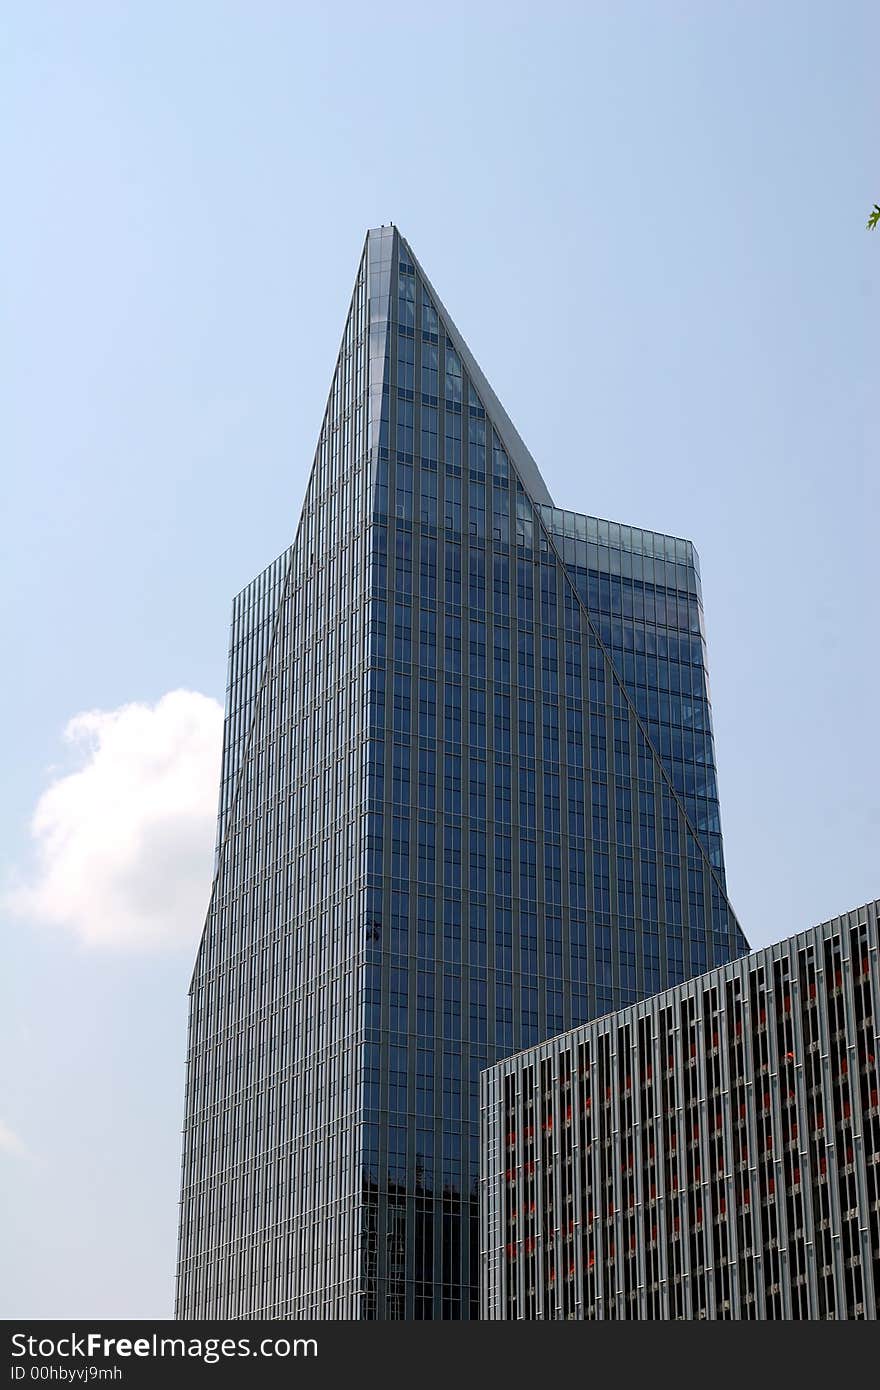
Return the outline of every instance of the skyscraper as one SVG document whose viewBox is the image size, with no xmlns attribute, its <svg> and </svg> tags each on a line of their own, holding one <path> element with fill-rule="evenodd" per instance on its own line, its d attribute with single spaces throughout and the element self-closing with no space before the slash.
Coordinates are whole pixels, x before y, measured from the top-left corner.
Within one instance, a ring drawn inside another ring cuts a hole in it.
<svg viewBox="0 0 880 1390">
<path fill-rule="evenodd" d="M 178 1317 L 470 1318 L 478 1315 L 479 1072 L 500 1057 L 732 958 L 747 948 L 725 894 L 697 559 L 688 542 L 555 509 L 540 472 L 410 250 L 393 226 L 368 233 L 296 537 L 291 548 L 240 595 L 233 608 L 216 875 L 192 982 L 177 1297 Z"/>
</svg>

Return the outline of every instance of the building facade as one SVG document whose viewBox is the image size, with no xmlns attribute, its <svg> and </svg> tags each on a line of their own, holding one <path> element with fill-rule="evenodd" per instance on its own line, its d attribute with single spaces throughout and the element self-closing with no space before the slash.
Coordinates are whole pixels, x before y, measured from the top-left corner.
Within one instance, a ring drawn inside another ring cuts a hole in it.
<svg viewBox="0 0 880 1390">
<path fill-rule="evenodd" d="M 237 598 L 233 608 L 216 874 L 191 988 L 177 1298 L 178 1317 L 471 1318 L 479 1311 L 479 1075 L 498 1058 L 736 957 L 748 948 L 726 898 L 697 560 L 689 542 L 555 509 L 539 470 L 403 238 L 390 226 L 368 233 L 297 533 L 291 548 Z"/>
<path fill-rule="evenodd" d="M 876 1319 L 880 1308 L 880 1174 L 878 901 L 501 1062 L 482 1076 L 483 1164 L 481 1210 L 484 1318 L 491 1319 Z"/>
</svg>

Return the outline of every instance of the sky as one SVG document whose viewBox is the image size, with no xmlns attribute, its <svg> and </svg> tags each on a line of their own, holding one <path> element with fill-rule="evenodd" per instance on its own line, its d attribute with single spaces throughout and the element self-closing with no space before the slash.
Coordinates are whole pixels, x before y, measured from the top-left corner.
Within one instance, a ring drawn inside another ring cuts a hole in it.
<svg viewBox="0 0 880 1390">
<path fill-rule="evenodd" d="M 162 1317 L 172 1313 L 188 984 L 209 890 L 230 599 L 292 541 L 366 228 L 394 221 L 406 236 L 537 461 L 557 505 L 692 538 L 700 551 L 729 891 L 749 940 L 760 947 L 880 895 L 877 384 L 880 235 L 864 228 L 880 189 L 878 150 L 880 12 L 874 3 L 447 2 L 444 6 L 269 3 L 58 3 L 10 0 L 0 17 L 0 139 L 3 159 L 2 550 L 4 793 L 0 807 L 0 1317 Z"/>
</svg>

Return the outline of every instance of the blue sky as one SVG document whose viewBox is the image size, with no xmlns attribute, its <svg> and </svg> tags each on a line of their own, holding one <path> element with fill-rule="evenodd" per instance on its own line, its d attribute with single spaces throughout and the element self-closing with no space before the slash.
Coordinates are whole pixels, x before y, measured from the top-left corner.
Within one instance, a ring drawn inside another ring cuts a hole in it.
<svg viewBox="0 0 880 1390">
<path fill-rule="evenodd" d="M 365 228 L 393 220 L 401 227 L 533 453 L 558 504 L 693 538 L 701 556 L 730 894 L 753 945 L 765 944 L 880 894 L 877 592 L 877 308 L 880 238 L 863 227 L 880 187 L 877 151 L 880 14 L 872 4 L 643 3 L 383 5 L 19 3 L 0 19 L 4 189 L 3 498 L 4 765 L 0 1132 L 1 1312 L 8 1317 L 165 1316 L 171 1311 L 188 982 L 210 829 L 216 708 L 206 700 L 157 701 L 178 689 L 222 701 L 230 599 L 292 539 Z M 182 849 L 169 882 L 147 881 L 132 842 Z M 178 777 L 203 798 L 181 811 Z M 54 880 L 35 854 L 56 854 Z"/>
</svg>

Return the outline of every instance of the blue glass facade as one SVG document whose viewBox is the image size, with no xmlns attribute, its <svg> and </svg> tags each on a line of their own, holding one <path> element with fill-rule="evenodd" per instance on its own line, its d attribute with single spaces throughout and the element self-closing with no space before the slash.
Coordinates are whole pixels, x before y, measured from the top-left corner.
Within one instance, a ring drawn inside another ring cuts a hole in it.
<svg viewBox="0 0 880 1390">
<path fill-rule="evenodd" d="M 292 549 L 235 606 L 217 880 L 193 981 L 178 1292 L 178 1315 L 470 1318 L 478 1314 L 479 1075 L 503 1056 L 740 955 L 747 948 L 725 895 L 698 574 L 689 543 L 557 511 L 537 468 L 406 244 L 393 227 L 369 233 L 299 530 Z"/>
<path fill-rule="evenodd" d="M 692 542 L 545 506 L 540 513 L 637 713 L 721 879 L 724 873 L 699 564 Z"/>
</svg>

